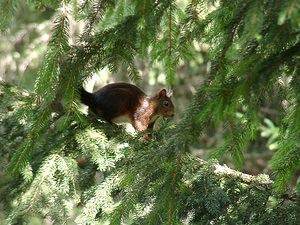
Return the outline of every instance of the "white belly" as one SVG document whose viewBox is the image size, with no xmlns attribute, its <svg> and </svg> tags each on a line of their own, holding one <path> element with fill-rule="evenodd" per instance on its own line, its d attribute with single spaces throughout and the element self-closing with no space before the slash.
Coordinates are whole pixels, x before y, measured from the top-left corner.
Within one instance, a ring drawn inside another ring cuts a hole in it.
<svg viewBox="0 0 300 225">
<path fill-rule="evenodd" d="M 112 120 L 113 123 L 131 123 L 131 120 L 128 115 L 123 115 L 118 117 L 117 117 Z"/>
<path fill-rule="evenodd" d="M 118 117 L 117 117 L 112 120 L 113 123 L 120 124 L 125 127 L 126 131 L 133 134 L 134 132 L 135 134 L 135 129 L 133 127 L 131 123 L 132 122 L 128 115 L 123 115 Z"/>
</svg>

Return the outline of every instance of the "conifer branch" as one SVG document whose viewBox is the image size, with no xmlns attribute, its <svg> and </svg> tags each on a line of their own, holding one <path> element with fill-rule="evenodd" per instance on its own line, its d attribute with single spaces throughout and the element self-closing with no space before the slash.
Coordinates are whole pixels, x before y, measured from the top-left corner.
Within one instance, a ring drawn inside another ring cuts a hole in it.
<svg viewBox="0 0 300 225">
<path fill-rule="evenodd" d="M 173 48 L 172 46 L 173 34 L 172 36 L 173 30 L 172 24 L 173 18 L 173 12 L 172 14 L 173 10 L 172 4 L 171 2 L 169 8 L 168 23 L 168 27 L 169 25 L 168 30 L 168 54 L 170 58 L 172 56 L 172 52 Z"/>
<path fill-rule="evenodd" d="M 88 21 L 86 25 L 83 33 L 81 36 L 81 40 L 84 41 L 90 36 L 93 35 L 94 28 L 96 24 L 100 22 L 103 18 L 103 13 L 106 8 L 111 4 L 112 4 L 112 1 L 108 0 L 97 0 L 94 4 L 93 2 L 90 8 L 90 11 L 87 17 Z M 86 1 L 82 7 L 83 10 L 86 7 L 87 3 Z"/>
<path fill-rule="evenodd" d="M 272 188 L 283 188 L 295 174 L 300 162 L 299 145 L 300 130 L 299 87 L 299 14 L 294 0 L 249 1 L 215 1 L 189 0 L 184 10 L 176 1 L 126 1 L 96 0 L 83 1 L 81 6 L 70 10 L 69 6 L 80 2 L 62 0 L 55 3 L 54 26 L 46 54 L 35 84 L 35 95 L 29 95 L 28 99 L 18 98 L 22 103 L 13 105 L 2 112 L 2 102 L 0 109 L 0 123 L 8 124 L 9 128 L 1 129 L 0 146 L 3 142 L 5 151 L 1 149 L 0 165 L 9 165 L 9 172 L 19 173 L 24 177 L 0 175 L 5 188 L 0 188 L 1 209 L 7 205 L 10 223 L 30 223 L 30 216 L 46 218 L 53 224 L 69 223 L 69 208 L 81 208 L 76 220 L 79 224 L 108 222 L 119 225 L 129 219 L 135 224 L 234 224 L 242 222 L 249 224 L 297 224 L 300 218 L 298 201 L 290 198 L 283 204 L 282 197 L 272 194 Z M 183 66 L 199 70 L 199 61 L 212 62 L 213 68 L 206 82 L 200 87 L 194 84 L 197 91 L 179 123 L 175 125 L 165 121 L 157 127 L 150 142 L 142 142 L 137 135 L 130 136 L 111 126 L 81 114 L 78 108 L 80 95 L 77 89 L 83 81 L 97 71 L 107 67 L 113 72 L 118 70 L 121 65 L 125 65 L 130 79 L 137 80 L 139 68 L 135 62 L 142 54 L 146 64 L 148 58 L 159 63 L 160 73 L 166 71 L 167 84 L 174 83 L 179 59 L 189 59 Z M 190 146 L 200 143 L 199 138 L 207 129 L 224 126 L 225 145 L 211 153 L 217 157 L 228 152 L 232 154 L 233 161 L 237 167 L 242 168 L 244 151 L 248 143 L 254 139 L 263 118 L 258 113 L 260 109 L 277 88 L 283 77 L 289 79 L 276 95 L 278 107 L 275 122 L 280 127 L 278 148 L 272 159 L 272 170 L 277 174 L 274 182 L 266 175 L 254 176 L 231 169 L 212 160 L 206 162 L 189 153 Z M 76 22 L 83 21 L 85 26 L 76 45 L 69 46 L 70 17 Z M 10 4 L 17 1 L 6 1 L 8 14 L 3 13 L 2 2 L 0 6 L 0 29 L 5 28 L 15 12 L 16 7 Z M 63 103 L 63 109 L 54 113 L 53 106 L 60 99 Z M 15 134 L 9 130 L 13 123 L 18 135 L 22 136 L 21 141 L 15 141 Z M 83 158 L 88 164 L 78 167 L 76 160 Z M 197 47 L 204 44 L 210 49 L 203 51 Z M 13 191 L 7 197 L 4 189 Z M 7 151 L 15 147 L 20 146 L 16 151 Z M 51 1 L 44 1 L 42 5 L 47 5 Z"/>
<path fill-rule="evenodd" d="M 242 182 L 248 184 L 254 184 L 260 186 L 267 185 L 269 190 L 271 190 L 272 184 L 275 183 L 271 180 L 270 179 L 268 175 L 260 174 L 262 175 L 255 176 L 240 172 L 241 171 L 234 170 L 230 168 L 226 165 L 221 165 L 217 163 L 213 163 L 214 173 L 224 178 L 236 178 L 241 179 Z M 208 162 L 204 160 L 200 159 L 198 159 L 199 165 L 204 166 L 208 164 Z"/>
<path fill-rule="evenodd" d="M 1 1 L 0 6 L 0 30 L 3 32 L 7 29 L 11 21 L 12 20 L 17 8 L 19 3 L 18 2 L 17 0 L 9 0 L 5 1 Z"/>
<path fill-rule="evenodd" d="M 33 124 L 28 134 L 27 138 L 24 142 L 17 150 L 10 162 L 8 168 L 8 172 L 9 170 L 11 174 L 16 175 L 21 172 L 21 171 L 25 166 L 27 161 L 31 158 L 35 141 L 45 130 L 50 124 L 50 119 L 51 115 L 48 107 L 45 108 L 47 109 L 43 110 L 42 109 L 42 114 L 35 117 L 34 120 Z"/>
<path fill-rule="evenodd" d="M 181 155 L 177 158 L 176 162 L 171 183 L 169 190 L 170 193 L 171 191 L 173 195 L 175 192 L 175 184 L 176 182 L 179 169 L 181 160 Z M 172 200 L 174 199 L 169 199 L 169 203 L 168 216 L 168 224 L 173 224 L 172 219 L 173 209 Z"/>
</svg>

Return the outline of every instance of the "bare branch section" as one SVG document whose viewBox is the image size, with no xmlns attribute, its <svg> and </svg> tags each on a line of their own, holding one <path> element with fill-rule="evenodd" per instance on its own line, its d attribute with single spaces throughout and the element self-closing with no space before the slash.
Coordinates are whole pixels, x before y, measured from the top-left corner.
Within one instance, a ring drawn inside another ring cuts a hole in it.
<svg viewBox="0 0 300 225">
<path fill-rule="evenodd" d="M 215 163 L 214 166 L 215 170 L 214 171 L 215 174 L 225 178 L 237 178 L 241 179 L 244 183 L 249 184 L 253 183 L 263 185 L 271 185 L 274 183 L 273 182 L 269 177 L 269 176 L 265 174 L 261 174 L 257 176 L 255 176 L 247 174 L 234 170 L 230 168 L 226 165 L 222 165 Z M 199 158 L 199 162 L 201 166 L 203 166 L 207 164 L 208 162 L 204 160 L 200 159 Z"/>
</svg>

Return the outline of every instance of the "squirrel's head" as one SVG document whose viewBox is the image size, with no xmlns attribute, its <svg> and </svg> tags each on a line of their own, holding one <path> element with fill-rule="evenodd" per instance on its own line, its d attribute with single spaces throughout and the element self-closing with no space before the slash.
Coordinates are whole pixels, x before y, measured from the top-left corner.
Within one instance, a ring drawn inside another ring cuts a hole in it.
<svg viewBox="0 0 300 225">
<path fill-rule="evenodd" d="M 175 113 L 174 108 L 173 102 L 172 101 L 170 97 L 171 97 L 171 94 L 167 93 L 166 89 L 162 89 L 158 94 L 154 96 L 154 98 L 156 102 L 156 113 L 161 116 L 166 117 L 173 117 Z"/>
</svg>

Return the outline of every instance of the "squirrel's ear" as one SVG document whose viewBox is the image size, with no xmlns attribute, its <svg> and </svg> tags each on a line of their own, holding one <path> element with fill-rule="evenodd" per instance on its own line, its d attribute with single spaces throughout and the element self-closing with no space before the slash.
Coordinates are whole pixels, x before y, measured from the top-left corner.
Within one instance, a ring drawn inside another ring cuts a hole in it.
<svg viewBox="0 0 300 225">
<path fill-rule="evenodd" d="M 162 89 L 158 94 L 158 96 L 159 98 L 164 97 L 168 94 L 167 93 L 166 89 Z"/>
</svg>

